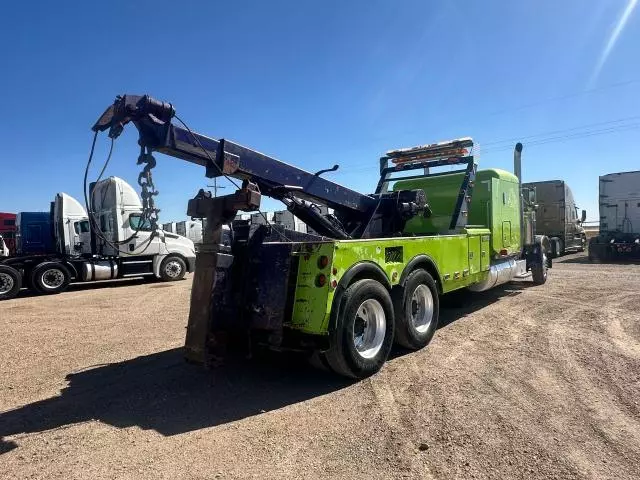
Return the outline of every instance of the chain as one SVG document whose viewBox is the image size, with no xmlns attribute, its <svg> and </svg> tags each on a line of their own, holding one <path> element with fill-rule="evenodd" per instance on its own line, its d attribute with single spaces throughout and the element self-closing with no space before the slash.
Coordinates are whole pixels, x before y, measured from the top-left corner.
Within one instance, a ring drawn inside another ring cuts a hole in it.
<svg viewBox="0 0 640 480">
<path fill-rule="evenodd" d="M 141 150 L 137 163 L 138 165 L 145 164 L 144 168 L 138 177 L 138 183 L 142 189 L 141 195 L 143 207 L 142 215 L 142 219 L 147 219 L 150 224 L 152 232 L 156 232 L 158 228 L 159 213 L 160 209 L 156 208 L 154 197 L 159 194 L 154 185 L 152 175 L 152 170 L 156 165 L 156 161 L 150 150 L 146 150 L 142 145 Z"/>
</svg>

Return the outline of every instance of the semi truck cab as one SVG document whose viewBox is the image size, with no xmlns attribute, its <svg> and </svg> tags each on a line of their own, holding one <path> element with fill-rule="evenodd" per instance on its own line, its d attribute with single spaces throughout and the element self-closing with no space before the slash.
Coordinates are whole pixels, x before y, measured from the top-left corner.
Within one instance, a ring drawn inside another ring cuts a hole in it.
<svg viewBox="0 0 640 480">
<path fill-rule="evenodd" d="M 86 211 L 78 201 L 66 193 L 58 193 L 52 205 L 56 247 L 57 251 L 69 256 L 79 256 L 85 254 L 91 254 L 91 240 L 88 215 Z"/>
<path fill-rule="evenodd" d="M 551 254 L 555 257 L 561 256 L 570 251 L 584 251 L 586 244 L 586 235 L 582 224 L 586 218 L 586 211 L 582 210 L 580 215 L 570 188 L 564 180 L 548 180 L 550 181 L 531 182 L 523 184 L 523 188 L 534 190 L 537 202 L 536 217 L 536 232 L 548 236 L 551 244 Z"/>
<path fill-rule="evenodd" d="M 153 234 L 151 226 L 142 216 L 142 203 L 136 191 L 126 182 L 122 179 L 117 177 L 110 177 L 92 186 L 92 195 L 94 214 L 99 227 L 106 240 L 95 234 L 96 253 L 107 256 L 133 257 L 142 255 L 149 256 L 164 256 L 174 253 L 184 257 L 189 267 L 193 268 L 195 254 L 193 241 L 178 234 L 159 230 Z M 118 243 L 126 239 L 130 240 L 123 244 Z"/>
</svg>

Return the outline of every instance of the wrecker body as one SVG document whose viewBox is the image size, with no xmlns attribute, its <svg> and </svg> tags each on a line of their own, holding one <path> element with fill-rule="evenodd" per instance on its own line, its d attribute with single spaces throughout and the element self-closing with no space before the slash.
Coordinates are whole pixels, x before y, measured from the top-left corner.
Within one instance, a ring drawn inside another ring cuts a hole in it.
<svg viewBox="0 0 640 480">
<path fill-rule="evenodd" d="M 204 240 L 197 254 L 185 348 L 186 360 L 211 365 L 223 358 L 229 346 L 238 343 L 251 350 L 255 345 L 306 352 L 312 362 L 342 375 L 359 378 L 374 374 L 385 362 L 394 341 L 409 349 L 420 349 L 430 342 L 437 326 L 440 295 L 464 288 L 483 291 L 516 278 L 533 277 L 534 283 L 545 283 L 549 261 L 546 254 L 549 242 L 533 233 L 535 198 L 519 186 L 521 144 L 516 145 L 515 160 L 516 175 L 499 169 L 476 170 L 470 138 L 387 152 L 380 160 L 380 178 L 373 194 L 361 194 L 322 177 L 326 169 L 313 174 L 233 142 L 209 138 L 172 123 L 175 113 L 173 105 L 144 96 L 119 96 L 93 127 L 94 132 L 109 130 L 110 138 L 117 138 L 128 121 L 135 124 L 140 134 L 140 163 L 152 162 L 152 152 L 160 152 L 204 166 L 207 177 L 227 176 L 243 181 L 235 193 L 217 198 L 202 190 L 188 203 L 187 215 L 205 220 Z M 233 221 L 239 211 L 258 211 L 262 194 L 280 200 L 317 234 L 302 233 L 275 225 L 253 225 L 246 221 Z M 334 214 L 327 214 L 318 205 L 329 207 Z M 230 236 L 231 241 L 223 241 L 223 232 Z"/>
</svg>

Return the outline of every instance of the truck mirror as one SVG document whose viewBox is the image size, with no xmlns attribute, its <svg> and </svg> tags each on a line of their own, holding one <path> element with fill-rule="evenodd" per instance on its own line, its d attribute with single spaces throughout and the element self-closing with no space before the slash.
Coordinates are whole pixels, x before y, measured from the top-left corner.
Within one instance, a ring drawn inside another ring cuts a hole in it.
<svg viewBox="0 0 640 480">
<path fill-rule="evenodd" d="M 536 200 L 536 194 L 535 190 L 531 189 L 528 192 L 528 200 L 530 204 L 534 204 Z"/>
<path fill-rule="evenodd" d="M 583 209 L 581 212 L 581 223 L 585 222 L 586 218 L 586 210 Z"/>
</svg>

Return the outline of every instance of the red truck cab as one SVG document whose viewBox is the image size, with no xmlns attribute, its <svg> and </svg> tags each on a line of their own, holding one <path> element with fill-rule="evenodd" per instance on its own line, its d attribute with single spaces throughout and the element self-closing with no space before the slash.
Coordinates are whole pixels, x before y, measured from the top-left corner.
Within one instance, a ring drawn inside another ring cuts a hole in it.
<svg viewBox="0 0 640 480">
<path fill-rule="evenodd" d="M 16 219 L 16 214 L 0 212 L 0 234 L 3 238 L 5 243 L 11 254 L 15 253 Z"/>
</svg>

